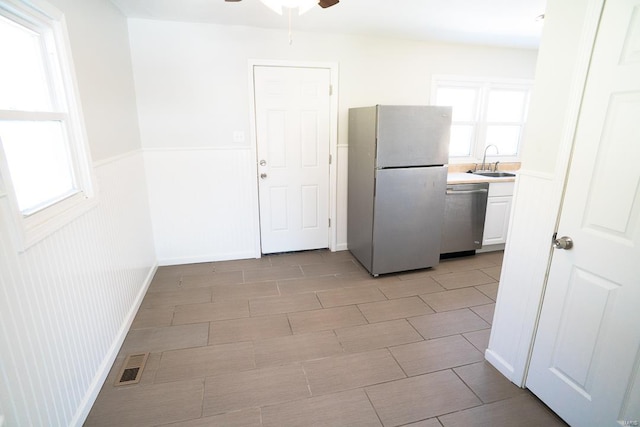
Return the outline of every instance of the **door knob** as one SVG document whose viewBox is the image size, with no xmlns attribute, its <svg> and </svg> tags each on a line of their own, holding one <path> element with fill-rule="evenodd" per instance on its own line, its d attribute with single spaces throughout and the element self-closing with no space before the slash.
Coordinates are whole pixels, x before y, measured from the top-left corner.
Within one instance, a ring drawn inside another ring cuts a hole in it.
<svg viewBox="0 0 640 427">
<path fill-rule="evenodd" d="M 570 237 L 566 236 L 563 236 L 557 239 L 555 234 L 554 233 L 553 243 L 556 249 L 563 249 L 568 250 L 572 248 L 573 246 L 573 241 Z"/>
<path fill-rule="evenodd" d="M 262 166 L 266 166 L 266 161 L 264 160 L 260 160 L 259 165 Z"/>
<path fill-rule="evenodd" d="M 261 173 L 260 176 L 261 179 L 265 179 L 267 178 L 267 174 L 265 173 Z"/>
</svg>

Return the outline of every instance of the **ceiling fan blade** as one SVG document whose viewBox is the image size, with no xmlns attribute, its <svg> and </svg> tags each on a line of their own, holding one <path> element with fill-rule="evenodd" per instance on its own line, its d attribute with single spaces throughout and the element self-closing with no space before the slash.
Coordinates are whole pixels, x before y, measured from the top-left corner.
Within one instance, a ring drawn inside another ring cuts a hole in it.
<svg viewBox="0 0 640 427">
<path fill-rule="evenodd" d="M 339 3 L 339 0 L 320 0 L 319 3 L 319 5 L 323 8 L 327 8 L 333 6 L 338 3 Z"/>
<path fill-rule="evenodd" d="M 340 0 L 320 0 L 318 4 L 323 8 L 327 8 L 335 5 L 340 2 L 338 1 Z M 225 0 L 225 2 L 239 2 L 243 0 L 241 0 Z"/>
</svg>

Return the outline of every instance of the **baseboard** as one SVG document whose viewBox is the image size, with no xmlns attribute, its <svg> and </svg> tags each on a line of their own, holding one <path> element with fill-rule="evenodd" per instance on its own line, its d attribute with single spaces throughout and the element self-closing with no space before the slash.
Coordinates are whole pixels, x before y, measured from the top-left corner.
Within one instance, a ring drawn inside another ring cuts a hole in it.
<svg viewBox="0 0 640 427">
<path fill-rule="evenodd" d="M 167 266 L 188 264 L 209 262 L 226 261 L 233 260 L 252 259 L 257 258 L 254 252 L 240 252 L 238 253 L 233 253 L 209 255 L 204 256 L 177 258 L 168 258 L 160 259 L 158 263 L 159 266 Z M 335 251 L 341 251 L 348 250 L 346 242 L 343 244 L 338 244 Z"/>
<path fill-rule="evenodd" d="M 240 252 L 238 253 L 212 254 L 203 256 L 191 257 L 169 258 L 160 259 L 158 263 L 159 266 L 167 266 L 187 264 L 222 261 L 246 259 L 256 258 L 255 253 L 253 252 Z"/>
<path fill-rule="evenodd" d="M 494 245 L 488 245 L 476 250 L 476 253 L 483 253 L 496 251 L 500 251 L 505 249 L 505 244 L 496 244 Z"/>
<path fill-rule="evenodd" d="M 106 379 L 117 356 L 152 280 L 157 269 L 158 265 L 157 263 L 152 266 L 145 279 L 144 283 L 136 297 L 136 299 L 120 328 L 110 348 L 97 371 L 97 372 L 75 415 L 71 421 L 70 425 L 80 427 L 83 425 Z"/>
<path fill-rule="evenodd" d="M 514 381 L 514 370 L 513 366 L 509 364 L 501 357 L 490 349 L 485 350 L 485 359 L 504 376 L 519 387 L 523 387 L 523 384 Z"/>
<path fill-rule="evenodd" d="M 347 243 L 338 243 L 336 246 L 336 251 L 341 251 L 348 250 L 348 248 Z"/>
</svg>

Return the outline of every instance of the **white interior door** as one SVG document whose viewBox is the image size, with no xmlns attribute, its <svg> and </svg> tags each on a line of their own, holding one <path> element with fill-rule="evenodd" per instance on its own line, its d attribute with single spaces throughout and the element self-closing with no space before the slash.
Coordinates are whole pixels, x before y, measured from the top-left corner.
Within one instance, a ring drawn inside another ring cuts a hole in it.
<svg viewBox="0 0 640 427">
<path fill-rule="evenodd" d="M 263 66 L 254 66 L 255 105 L 258 167 L 261 243 L 261 253 L 271 253 L 322 248 L 327 248 L 329 240 L 330 94 L 330 69 Z"/>
<path fill-rule="evenodd" d="M 554 251 L 526 385 L 531 390 L 570 424 L 576 426 L 603 426 L 636 425 L 640 420 L 640 188 L 640 9 L 640 0 L 607 0 L 604 6 L 585 89 L 558 230 L 559 235 L 567 235 L 575 241 L 572 249 Z"/>
</svg>

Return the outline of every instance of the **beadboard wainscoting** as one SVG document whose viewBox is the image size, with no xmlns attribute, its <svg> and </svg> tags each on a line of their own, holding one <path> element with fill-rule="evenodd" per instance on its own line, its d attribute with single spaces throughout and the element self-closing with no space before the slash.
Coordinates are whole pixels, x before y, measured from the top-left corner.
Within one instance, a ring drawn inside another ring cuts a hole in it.
<svg viewBox="0 0 640 427">
<path fill-rule="evenodd" d="M 7 199 L 0 195 L 0 329 L 0 409 L 7 425 L 26 426 L 80 425 L 88 413 L 114 360 L 156 268 L 145 181 L 143 157 L 139 150 L 94 165 L 98 195 L 98 205 L 22 253 L 17 251 L 10 236 L 12 223 L 7 215 Z"/>
<path fill-rule="evenodd" d="M 539 261 L 549 259 L 551 250 L 551 236 L 548 230 L 553 230 L 557 215 L 561 190 L 554 175 L 524 170 L 520 170 L 514 193 L 515 203 L 511 212 L 510 222 L 490 342 L 485 356 L 499 371 L 517 385 L 524 386 L 529 356 L 537 323 L 538 310 L 547 271 L 547 263 Z"/>
<path fill-rule="evenodd" d="M 160 265 L 170 265 L 260 257 L 256 163 L 254 151 L 248 147 L 212 147 L 208 148 L 153 148 L 144 150 L 151 213 L 157 258 Z M 338 228 L 337 250 L 346 250 L 346 191 L 347 145 L 339 145 L 337 164 L 338 169 L 337 188 L 330 191 L 337 191 L 337 219 L 334 223 Z"/>
<path fill-rule="evenodd" d="M 210 261 L 250 258 L 259 256 L 257 210 L 257 195 L 254 151 L 246 147 L 234 148 L 163 148 L 145 149 L 145 160 L 150 206 L 157 258 L 160 265 L 170 265 Z"/>
</svg>

